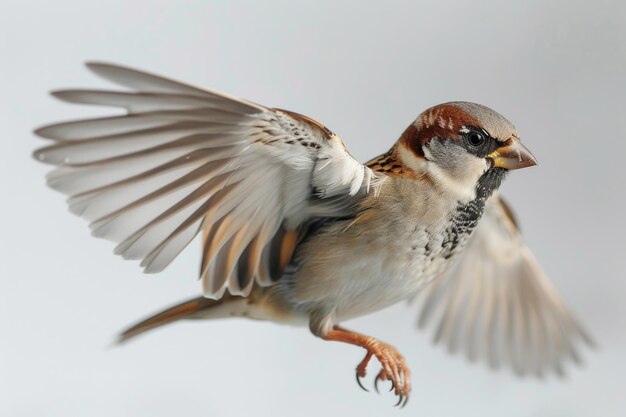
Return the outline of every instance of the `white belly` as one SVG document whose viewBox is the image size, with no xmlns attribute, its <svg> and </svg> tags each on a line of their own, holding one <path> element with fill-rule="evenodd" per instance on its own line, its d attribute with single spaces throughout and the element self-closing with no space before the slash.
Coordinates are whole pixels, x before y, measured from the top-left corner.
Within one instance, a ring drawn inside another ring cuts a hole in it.
<svg viewBox="0 0 626 417">
<path fill-rule="evenodd" d="M 441 194 L 412 181 L 386 181 L 379 197 L 368 195 L 354 219 L 331 223 L 317 231 L 299 246 L 293 269 L 276 284 L 279 296 L 287 304 L 319 321 L 325 317 L 333 317 L 337 322 L 376 311 L 411 297 L 431 280 L 442 274 L 450 264 L 454 253 L 459 253 L 470 235 L 449 229 L 459 203 L 455 198 L 443 198 Z"/>
<path fill-rule="evenodd" d="M 379 235 L 357 231 L 334 235 L 323 235 L 307 244 L 301 265 L 289 280 L 291 289 L 290 300 L 306 309 L 317 309 L 332 310 L 338 322 L 373 312 L 410 298 L 428 282 L 443 272 L 450 261 L 442 255 L 446 251 L 442 247 L 443 235 L 439 232 L 417 227 L 411 227 L 393 231 L 385 235 Z"/>
</svg>

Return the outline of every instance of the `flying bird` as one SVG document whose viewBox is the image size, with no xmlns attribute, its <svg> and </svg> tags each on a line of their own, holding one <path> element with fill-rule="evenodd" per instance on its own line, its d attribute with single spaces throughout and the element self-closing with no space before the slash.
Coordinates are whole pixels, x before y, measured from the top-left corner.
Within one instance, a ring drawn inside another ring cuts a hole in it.
<svg viewBox="0 0 626 417">
<path fill-rule="evenodd" d="M 203 245 L 199 275 L 204 295 L 181 303 L 128 328 L 120 337 L 121 342 L 151 329 L 177 320 L 241 317 L 308 326 L 311 332 L 324 340 L 352 344 L 365 350 L 365 356 L 355 369 L 359 386 L 373 357 L 381 364 L 374 382 L 389 381 L 400 405 L 407 402 L 412 385 L 406 360 L 393 346 L 377 339 L 342 327 L 340 323 L 415 297 L 422 298 L 419 326 L 435 323 L 435 340 L 493 367 L 508 366 L 519 374 L 563 373 L 564 360 L 579 361 L 578 346 L 593 342 L 570 312 L 523 241 L 511 209 L 496 192 L 509 171 L 536 165 L 536 160 L 520 140 L 517 130 L 507 119 L 484 105 L 460 101 L 436 105 L 417 115 L 388 151 L 362 165 L 350 155 L 341 138 L 316 120 L 294 112 L 274 108 L 125 67 L 103 63 L 87 63 L 89 70 L 123 88 L 118 90 L 73 89 L 52 92 L 53 96 L 66 102 L 124 108 L 127 114 L 53 124 L 37 129 L 36 134 L 52 142 L 34 152 L 36 160 L 56 166 L 47 176 L 48 186 L 68 196 L 69 211 L 89 221 L 94 236 L 116 242 L 115 253 L 126 259 L 140 260 L 147 273 L 159 273 L 197 236 Z"/>
</svg>

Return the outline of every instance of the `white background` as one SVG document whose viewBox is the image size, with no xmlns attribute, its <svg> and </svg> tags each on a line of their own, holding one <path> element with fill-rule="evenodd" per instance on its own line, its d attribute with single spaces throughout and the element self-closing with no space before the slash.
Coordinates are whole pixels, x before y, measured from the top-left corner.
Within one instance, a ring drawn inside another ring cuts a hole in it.
<svg viewBox="0 0 626 417">
<path fill-rule="evenodd" d="M 385 151 L 423 108 L 449 100 L 472 100 L 489 105 L 513 120 L 541 165 L 511 174 L 502 190 L 519 213 L 529 243 L 569 303 L 599 341 L 600 349 L 585 353 L 586 366 L 570 371 L 568 380 L 520 380 L 505 372 L 494 373 L 430 345 L 430 334 L 415 332 L 415 309 L 402 304 L 347 325 L 393 343 L 407 357 L 413 372 L 414 393 L 403 415 L 429 416 L 623 416 L 625 407 L 626 343 L 626 284 L 623 267 L 624 258 L 626 78 L 626 9 L 624 1 L 439 1 L 385 2 L 375 7 L 364 2 L 112 1 L 99 3 L 61 0 L 36 2 L 3 0 L 0 4 L 0 182 L 0 416 L 246 416 L 392 415 L 393 396 L 363 393 L 354 383 L 354 367 L 363 355 L 359 349 L 316 339 L 306 330 L 248 321 L 194 322 L 168 327 L 120 348 L 109 348 L 118 330 L 144 315 L 200 291 L 196 278 L 199 248 L 191 247 L 168 270 L 156 276 L 142 275 L 138 267 L 112 255 L 112 244 L 90 238 L 86 224 L 67 213 L 62 197 L 43 186 L 47 167 L 30 159 L 31 150 L 43 144 L 30 133 L 37 124 L 103 113 L 103 109 L 86 109 L 54 102 L 45 92 L 60 87 L 105 87 L 80 65 L 87 59 L 104 60 L 131 65 L 312 116 L 340 134 L 356 158 L 363 160 Z"/>
</svg>

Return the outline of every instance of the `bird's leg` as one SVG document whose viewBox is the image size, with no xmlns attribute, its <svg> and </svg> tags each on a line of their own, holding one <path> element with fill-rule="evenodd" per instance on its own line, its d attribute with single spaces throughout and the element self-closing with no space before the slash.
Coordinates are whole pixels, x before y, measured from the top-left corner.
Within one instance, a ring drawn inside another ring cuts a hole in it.
<svg viewBox="0 0 626 417">
<path fill-rule="evenodd" d="M 325 334 L 323 338 L 329 341 L 335 341 L 347 343 L 365 348 L 367 352 L 364 358 L 358 365 L 356 369 L 357 377 L 357 382 L 362 386 L 359 379 L 366 375 L 366 368 L 372 356 L 376 357 L 382 366 L 381 370 L 376 378 L 376 383 L 379 380 L 389 380 L 393 384 L 392 388 L 399 399 L 397 405 L 406 404 L 411 389 L 409 369 L 405 359 L 399 354 L 395 348 L 372 337 L 359 334 L 342 328 L 338 326 L 334 326 L 332 330 Z"/>
</svg>

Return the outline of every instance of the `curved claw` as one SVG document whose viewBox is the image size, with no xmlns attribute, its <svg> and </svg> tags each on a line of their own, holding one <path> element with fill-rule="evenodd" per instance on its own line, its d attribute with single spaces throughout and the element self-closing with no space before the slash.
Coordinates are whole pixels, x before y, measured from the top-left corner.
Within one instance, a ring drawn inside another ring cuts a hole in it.
<svg viewBox="0 0 626 417">
<path fill-rule="evenodd" d="M 393 391 L 395 387 L 395 383 L 394 383 L 393 379 L 390 379 L 386 376 L 382 376 L 386 374 L 381 370 L 374 380 L 374 387 L 377 393 L 380 393 L 378 386 L 379 381 L 389 381 L 391 385 L 389 392 Z"/>
<path fill-rule="evenodd" d="M 365 388 L 361 382 L 360 378 L 358 371 L 356 374 L 356 379 L 357 383 L 361 389 L 362 389 L 367 392 L 369 392 L 369 391 L 366 387 Z"/>
<path fill-rule="evenodd" d="M 381 377 L 380 372 L 376 377 L 374 381 L 374 386 L 375 390 L 379 395 L 380 393 L 380 392 L 378 388 L 378 383 Z"/>
<path fill-rule="evenodd" d="M 405 398 L 404 402 L 401 404 L 400 408 L 404 408 L 408 402 L 409 398 L 408 394 Z"/>
<path fill-rule="evenodd" d="M 405 399 L 404 395 L 400 394 L 399 397 L 398 402 L 393 406 L 395 407 L 399 406 L 403 401 Z"/>
</svg>

